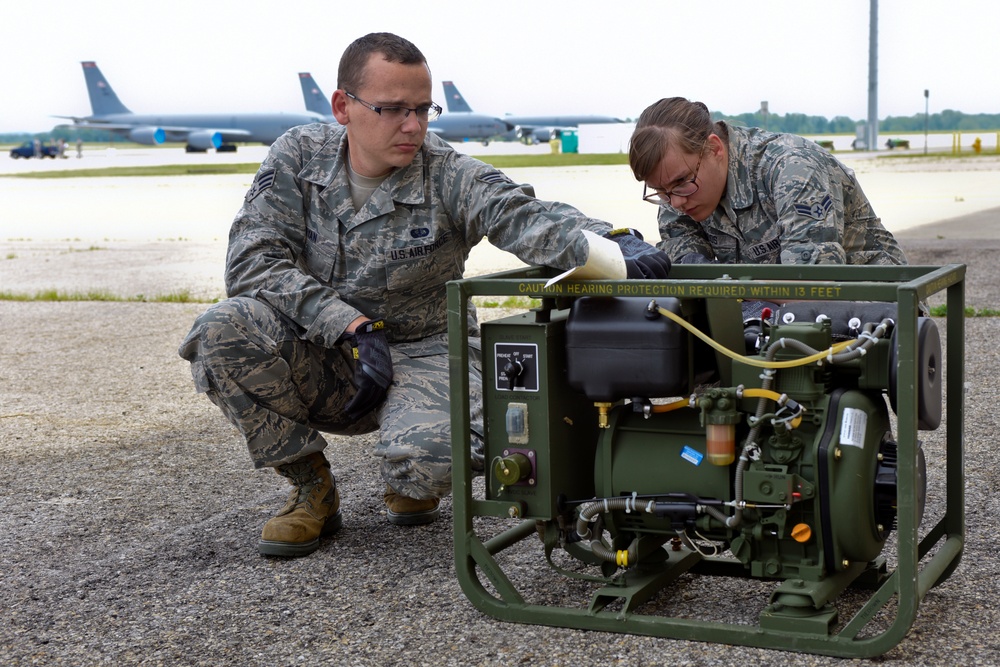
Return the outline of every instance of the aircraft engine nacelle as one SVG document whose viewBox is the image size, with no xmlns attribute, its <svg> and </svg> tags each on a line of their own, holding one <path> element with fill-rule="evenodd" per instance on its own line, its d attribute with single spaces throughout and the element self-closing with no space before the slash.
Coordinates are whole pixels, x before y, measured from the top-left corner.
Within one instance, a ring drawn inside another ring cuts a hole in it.
<svg viewBox="0 0 1000 667">
<path fill-rule="evenodd" d="M 517 140 L 528 145 L 531 145 L 535 143 L 533 128 L 525 128 L 521 126 L 515 126 L 514 133 Z"/>
<path fill-rule="evenodd" d="M 162 128 L 156 127 L 138 127 L 131 130 L 128 135 L 130 140 L 143 145 L 156 145 L 164 143 L 166 137 L 165 132 Z"/>
<path fill-rule="evenodd" d="M 187 140 L 188 148 L 198 150 L 217 149 L 221 146 L 223 142 L 221 133 L 217 131 L 205 130 L 206 131 L 193 132 L 188 135 Z"/>
<path fill-rule="evenodd" d="M 550 141 L 553 137 L 553 131 L 547 128 L 540 128 L 533 131 L 533 137 L 536 142 L 541 143 L 546 143 Z"/>
</svg>

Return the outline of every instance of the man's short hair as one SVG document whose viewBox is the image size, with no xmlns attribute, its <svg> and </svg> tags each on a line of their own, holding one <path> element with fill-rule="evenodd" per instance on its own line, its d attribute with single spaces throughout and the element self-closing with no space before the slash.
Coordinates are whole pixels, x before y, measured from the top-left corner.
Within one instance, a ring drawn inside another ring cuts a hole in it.
<svg viewBox="0 0 1000 667">
<path fill-rule="evenodd" d="M 389 62 L 407 65 L 418 64 L 426 64 L 426 59 L 420 50 L 411 42 L 392 33 L 382 32 L 368 34 L 356 40 L 348 46 L 341 58 L 338 71 L 338 88 L 353 93 L 362 89 L 365 83 L 366 67 L 372 53 L 379 53 Z"/>
</svg>

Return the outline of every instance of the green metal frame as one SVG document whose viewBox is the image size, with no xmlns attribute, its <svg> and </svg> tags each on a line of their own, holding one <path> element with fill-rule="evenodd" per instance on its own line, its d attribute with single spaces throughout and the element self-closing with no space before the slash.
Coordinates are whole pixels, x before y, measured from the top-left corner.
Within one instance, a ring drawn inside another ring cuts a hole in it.
<svg viewBox="0 0 1000 667">
<path fill-rule="evenodd" d="M 964 547 L 964 331 L 965 265 L 930 266 L 870 266 L 677 265 L 668 280 L 565 282 L 545 288 L 553 270 L 537 267 L 451 282 L 448 287 L 449 342 L 454 468 L 454 542 L 456 571 L 463 591 L 478 610 L 505 621 L 705 641 L 849 657 L 869 657 L 883 654 L 901 642 L 916 619 L 918 605 L 929 590 L 947 579 L 958 566 Z M 471 296 L 566 298 L 593 295 L 728 299 L 787 299 L 896 302 L 898 310 L 897 432 L 898 448 L 898 553 L 896 565 L 863 606 L 834 634 L 808 634 L 766 627 L 637 614 L 580 607 L 554 607 L 527 603 L 493 556 L 527 537 L 535 537 L 534 521 L 521 521 L 503 533 L 484 539 L 474 532 L 474 516 L 517 517 L 517 508 L 503 501 L 474 499 L 468 445 L 470 432 L 467 310 Z M 945 364 L 947 370 L 945 411 L 946 467 L 946 505 L 943 517 L 921 535 L 918 529 L 917 471 L 917 321 L 920 303 L 945 289 L 947 306 Z M 896 614 L 888 628 L 874 636 L 858 637 L 863 628 L 895 597 Z M 487 579 L 495 594 L 484 585 L 480 573 Z"/>
</svg>

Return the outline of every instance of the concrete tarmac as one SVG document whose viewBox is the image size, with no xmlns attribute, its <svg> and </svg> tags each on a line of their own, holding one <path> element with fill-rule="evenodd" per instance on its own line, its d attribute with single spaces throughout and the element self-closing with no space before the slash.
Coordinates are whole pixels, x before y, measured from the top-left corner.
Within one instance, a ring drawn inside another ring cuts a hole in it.
<svg viewBox="0 0 1000 667">
<path fill-rule="evenodd" d="M 289 487 L 270 471 L 253 471 L 241 439 L 213 405 L 193 390 L 187 363 L 176 356 L 176 346 L 204 305 L 187 303 L 0 301 L 0 608 L 0 664 L 11 665 L 590 665 L 841 665 L 839 659 L 759 649 L 500 622 L 477 611 L 461 592 L 454 570 L 451 499 L 443 500 L 441 521 L 426 527 L 400 528 L 387 524 L 371 438 L 330 438 L 329 454 L 343 497 L 345 528 L 307 559 L 262 559 L 254 545 L 261 526 L 281 504 Z M 965 424 L 967 547 L 959 570 L 925 596 L 909 635 L 883 658 L 850 664 L 993 665 L 1000 649 L 1000 560 L 993 539 L 1000 510 L 1000 448 L 996 448 L 1000 318 L 967 319 Z M 218 239 L 50 237 L 11 233 L 6 200 L 0 198 L 0 292 L 27 293 L 49 289 L 155 295 L 181 291 L 211 299 L 220 294 L 225 232 Z M 964 263 L 968 266 L 967 303 L 977 309 L 1000 307 L 1000 210 L 988 207 L 896 231 L 912 264 Z M 723 581 L 688 576 L 657 599 L 656 607 L 669 615 L 674 605 L 723 621 L 755 623 L 770 588 L 752 580 Z M 943 429 L 921 433 L 929 465 L 928 518 L 941 513 Z M 533 600 L 556 599 L 562 578 L 555 574 L 525 583 Z M 162 213 L 141 205 L 131 213 L 135 225 Z M 218 208 L 238 207 L 240 193 Z M 488 271 L 489 261 L 470 267 Z M 541 559 L 540 548 L 525 558 Z"/>
</svg>

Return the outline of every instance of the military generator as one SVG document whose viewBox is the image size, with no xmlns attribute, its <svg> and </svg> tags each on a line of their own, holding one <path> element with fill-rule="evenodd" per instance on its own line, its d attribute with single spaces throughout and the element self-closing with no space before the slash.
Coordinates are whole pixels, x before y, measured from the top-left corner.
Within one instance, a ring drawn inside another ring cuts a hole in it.
<svg viewBox="0 0 1000 667">
<path fill-rule="evenodd" d="M 962 441 L 964 266 L 919 267 L 675 265 L 669 281 L 553 281 L 553 271 L 537 267 L 450 283 L 449 312 L 454 468 L 454 537 L 456 569 L 463 590 L 475 607 L 499 620 L 859 657 L 883 654 L 906 636 L 925 593 L 956 570 L 964 545 Z M 469 311 L 474 297 L 524 297 L 524 307 L 481 326 L 483 434 L 472 432 Z M 473 472 L 470 442 L 483 441 L 484 471 Z M 945 297 L 946 316 L 930 317 L 926 304 Z M 943 441 L 926 455 L 920 431 Z M 719 618 L 726 609 L 736 611 L 736 618 Z"/>
</svg>

